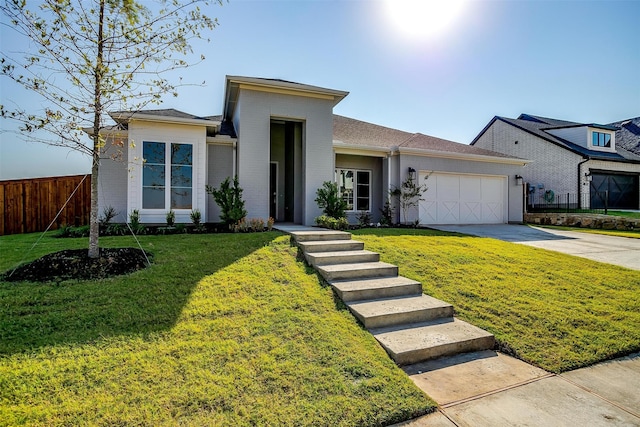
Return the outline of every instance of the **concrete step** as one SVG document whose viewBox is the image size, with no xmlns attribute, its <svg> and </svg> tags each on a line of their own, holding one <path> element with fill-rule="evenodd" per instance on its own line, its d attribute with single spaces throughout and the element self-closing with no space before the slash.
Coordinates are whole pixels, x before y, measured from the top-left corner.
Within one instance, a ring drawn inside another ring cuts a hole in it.
<svg viewBox="0 0 640 427">
<path fill-rule="evenodd" d="M 375 278 L 355 280 L 339 280 L 331 281 L 330 283 L 336 293 L 345 303 L 353 301 L 395 297 L 399 296 L 422 295 L 422 287 L 420 283 L 402 276 L 395 277 Z"/>
<path fill-rule="evenodd" d="M 319 230 L 317 231 L 301 231 L 291 232 L 291 234 L 296 241 L 296 242 L 319 241 L 344 240 L 351 240 L 351 233 L 341 231 L 333 230 Z"/>
<path fill-rule="evenodd" d="M 407 324 L 426 322 L 436 319 L 453 317 L 453 306 L 442 301 L 426 295 L 418 295 L 366 301 L 359 301 L 347 303 L 347 305 L 353 313 L 367 329 L 378 328 Z"/>
<path fill-rule="evenodd" d="M 364 243 L 359 241 L 351 240 L 329 240 L 327 241 L 317 241 L 299 242 L 298 246 L 300 247 L 303 252 L 308 253 L 340 251 L 364 250 Z"/>
<path fill-rule="evenodd" d="M 363 263 L 354 263 L 316 266 L 317 271 L 329 282 L 336 280 L 354 279 L 380 277 L 395 277 L 398 273 L 398 267 L 394 265 L 382 262 L 365 262 Z"/>
<path fill-rule="evenodd" d="M 445 356 L 474 351 L 492 349 L 495 343 L 493 335 L 475 326 L 455 318 L 440 319 L 425 323 L 413 324 L 400 327 L 390 327 L 369 330 L 398 365 L 406 365 Z"/>
<path fill-rule="evenodd" d="M 381 256 L 377 253 L 365 250 L 357 250 L 355 251 L 339 251 L 329 252 L 307 253 L 305 256 L 309 264 L 313 266 L 336 264 L 343 264 L 369 262 L 378 262 Z"/>
</svg>

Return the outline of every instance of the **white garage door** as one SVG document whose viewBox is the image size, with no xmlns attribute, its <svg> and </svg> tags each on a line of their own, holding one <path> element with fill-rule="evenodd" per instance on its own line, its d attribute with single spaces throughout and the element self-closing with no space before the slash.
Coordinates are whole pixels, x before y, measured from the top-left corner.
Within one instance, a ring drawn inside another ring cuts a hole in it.
<svg viewBox="0 0 640 427">
<path fill-rule="evenodd" d="M 420 178 L 420 183 L 426 183 L 428 189 L 420 203 L 420 223 L 425 225 L 434 224 L 476 224 L 507 223 L 507 178 L 499 176 L 450 174 L 446 173 L 434 173 L 425 181 L 426 173 L 421 173 Z"/>
</svg>

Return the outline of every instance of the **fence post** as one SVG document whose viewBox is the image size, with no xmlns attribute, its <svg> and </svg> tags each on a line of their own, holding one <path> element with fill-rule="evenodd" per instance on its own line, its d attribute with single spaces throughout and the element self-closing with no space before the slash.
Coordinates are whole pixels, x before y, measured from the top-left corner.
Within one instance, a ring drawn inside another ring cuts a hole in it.
<svg viewBox="0 0 640 427">
<path fill-rule="evenodd" d="M 608 204 L 609 192 L 607 189 L 605 192 L 605 215 L 609 214 L 608 213 Z"/>
<path fill-rule="evenodd" d="M 569 212 L 570 208 L 570 202 L 569 204 L 570 197 L 570 193 L 567 193 L 567 212 Z"/>
</svg>

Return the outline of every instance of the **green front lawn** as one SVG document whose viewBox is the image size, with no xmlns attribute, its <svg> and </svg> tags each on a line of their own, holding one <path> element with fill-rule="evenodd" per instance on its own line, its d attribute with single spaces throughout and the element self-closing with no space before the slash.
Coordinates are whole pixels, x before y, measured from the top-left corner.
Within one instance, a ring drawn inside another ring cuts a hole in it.
<svg viewBox="0 0 640 427">
<path fill-rule="evenodd" d="M 539 225 L 534 225 L 535 227 L 555 229 L 559 230 L 580 232 L 585 233 L 605 235 L 620 237 L 631 238 L 640 238 L 640 230 L 614 230 L 596 229 L 576 227 L 561 226 Z"/>
<path fill-rule="evenodd" d="M 142 246 L 155 254 L 153 267 L 127 276 L 96 281 L 70 281 L 49 284 L 0 282 L 0 425 L 240 425 L 386 425 L 434 410 L 435 406 L 390 359 L 369 333 L 363 330 L 327 287 L 321 285 L 315 273 L 296 258 L 296 250 L 289 245 L 289 238 L 275 232 L 254 234 L 141 236 Z M 0 272 L 14 266 L 34 243 L 38 235 L 0 236 Z M 48 235 L 28 256 L 28 260 L 61 249 L 85 247 L 87 239 L 55 239 Z M 101 238 L 103 246 L 136 246 L 131 237 Z"/>
<path fill-rule="evenodd" d="M 514 350 L 519 358 L 553 372 L 561 372 L 640 350 L 640 272 L 558 253 L 492 239 L 467 236 L 431 230 L 395 229 L 362 229 L 354 232 L 354 238 L 364 241 L 367 249 L 381 253 L 381 260 L 400 266 L 400 274 L 422 282 L 425 293 L 453 304 L 459 317 L 493 333 L 500 342 Z"/>
<path fill-rule="evenodd" d="M 609 210 L 607 215 L 624 217 L 637 219 L 640 218 L 640 212 L 634 211 L 621 211 Z"/>
</svg>

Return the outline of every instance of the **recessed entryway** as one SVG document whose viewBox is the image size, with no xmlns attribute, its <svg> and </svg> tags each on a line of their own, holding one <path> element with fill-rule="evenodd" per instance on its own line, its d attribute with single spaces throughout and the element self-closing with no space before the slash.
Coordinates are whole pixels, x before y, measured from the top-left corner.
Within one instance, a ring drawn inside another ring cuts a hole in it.
<svg viewBox="0 0 640 427">
<path fill-rule="evenodd" d="M 270 137 L 270 181 L 269 208 L 270 216 L 279 222 L 302 223 L 302 207 L 295 204 L 295 200 L 302 200 L 302 153 L 303 123 L 298 121 L 272 119 Z"/>
</svg>

